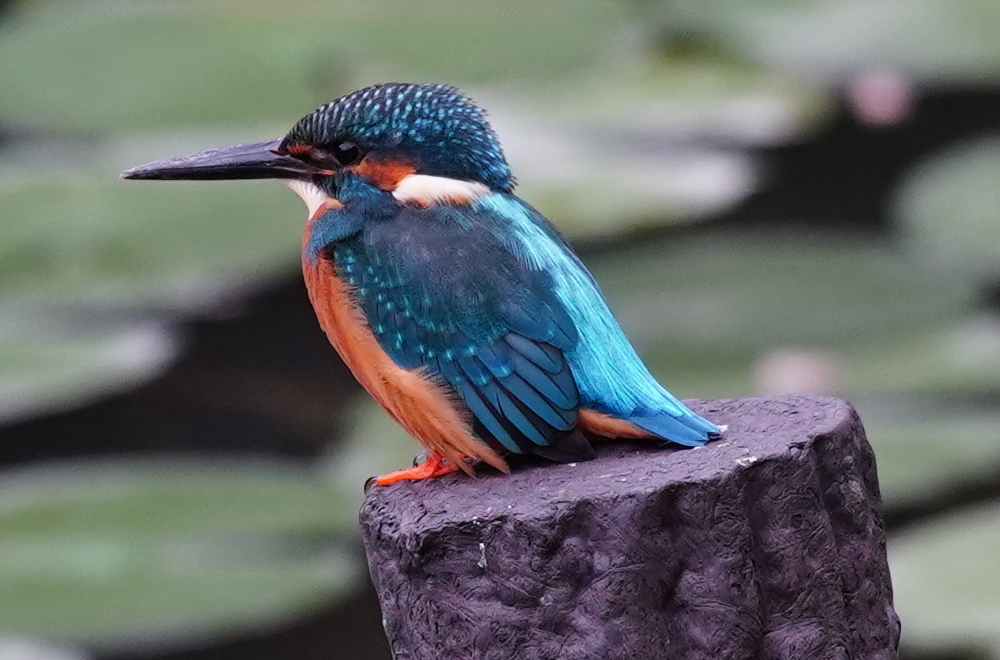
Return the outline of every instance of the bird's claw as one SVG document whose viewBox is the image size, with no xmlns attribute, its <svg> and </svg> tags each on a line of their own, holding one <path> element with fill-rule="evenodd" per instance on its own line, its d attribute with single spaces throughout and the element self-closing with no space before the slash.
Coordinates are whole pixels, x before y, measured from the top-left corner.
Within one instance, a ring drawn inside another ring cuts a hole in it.
<svg viewBox="0 0 1000 660">
<path fill-rule="evenodd" d="M 461 469 L 458 465 L 453 465 L 438 454 L 432 452 L 423 463 L 407 469 L 401 470 L 384 475 L 375 478 L 374 484 L 381 486 L 388 485 L 401 481 L 413 481 L 446 475 Z"/>
<path fill-rule="evenodd" d="M 429 453 L 425 449 L 416 454 L 413 459 L 412 463 L 412 467 L 416 467 L 428 461 L 430 457 Z"/>
</svg>

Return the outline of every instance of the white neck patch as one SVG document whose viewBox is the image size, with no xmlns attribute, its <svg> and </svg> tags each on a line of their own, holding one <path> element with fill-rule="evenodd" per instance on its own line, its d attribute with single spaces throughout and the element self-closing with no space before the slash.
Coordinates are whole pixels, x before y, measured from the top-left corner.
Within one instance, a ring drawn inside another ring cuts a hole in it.
<svg viewBox="0 0 1000 660">
<path fill-rule="evenodd" d="M 480 183 L 435 176 L 413 174 L 403 178 L 392 192 L 393 196 L 401 202 L 412 202 L 425 206 L 440 202 L 448 202 L 460 204 L 467 204 L 489 193 L 488 187 Z"/>
<path fill-rule="evenodd" d="M 285 179 L 285 184 L 299 196 L 306 204 L 308 211 L 308 218 L 312 219 L 319 209 L 324 206 L 327 202 L 333 200 L 326 192 L 313 183 L 308 181 L 293 179 Z"/>
</svg>

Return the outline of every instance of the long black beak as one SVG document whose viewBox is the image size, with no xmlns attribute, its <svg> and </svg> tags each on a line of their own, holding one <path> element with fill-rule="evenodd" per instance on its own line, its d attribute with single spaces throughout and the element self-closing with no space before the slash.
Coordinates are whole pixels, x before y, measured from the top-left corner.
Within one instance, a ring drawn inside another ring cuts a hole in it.
<svg viewBox="0 0 1000 660">
<path fill-rule="evenodd" d="M 121 177 L 127 179 L 193 180 L 250 179 L 276 178 L 281 179 L 308 179 L 313 175 L 327 172 L 278 151 L 281 139 L 271 141 L 225 147 L 158 161 L 132 168 L 122 172 Z"/>
</svg>

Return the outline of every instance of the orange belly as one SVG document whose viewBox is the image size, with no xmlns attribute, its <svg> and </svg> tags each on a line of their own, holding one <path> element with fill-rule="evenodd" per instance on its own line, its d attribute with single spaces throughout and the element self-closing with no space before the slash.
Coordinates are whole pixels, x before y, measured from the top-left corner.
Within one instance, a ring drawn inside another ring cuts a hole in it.
<svg viewBox="0 0 1000 660">
<path fill-rule="evenodd" d="M 360 383 L 394 420 L 427 449 L 438 454 L 471 474 L 473 469 L 463 459 L 467 457 L 481 460 L 505 472 L 509 471 L 506 462 L 491 448 L 474 437 L 469 428 L 468 413 L 447 387 L 436 382 L 418 370 L 407 370 L 399 367 L 380 346 L 352 295 L 350 287 L 337 276 L 332 263 L 318 256 L 314 263 L 304 255 L 303 269 L 309 296 L 322 328 L 336 350 Z M 307 225 L 306 242 L 311 229 Z"/>
</svg>

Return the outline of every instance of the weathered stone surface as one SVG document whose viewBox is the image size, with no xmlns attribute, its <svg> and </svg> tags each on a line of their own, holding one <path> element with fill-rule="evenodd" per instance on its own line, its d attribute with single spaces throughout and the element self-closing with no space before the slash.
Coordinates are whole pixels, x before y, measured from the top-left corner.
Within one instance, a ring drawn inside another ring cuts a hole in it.
<svg viewBox="0 0 1000 660">
<path fill-rule="evenodd" d="M 360 513 L 369 562 L 395 658 L 424 660 L 785 659 L 887 660 L 895 658 L 900 626 L 893 609 L 874 458 L 857 415 L 845 402 L 828 398 L 786 396 L 692 403 L 696 411 L 729 428 L 722 440 L 700 449 L 666 448 L 649 443 L 603 443 L 595 461 L 573 465 L 535 464 L 518 466 L 510 477 L 490 472 L 474 480 L 462 475 L 372 489 Z"/>
</svg>

